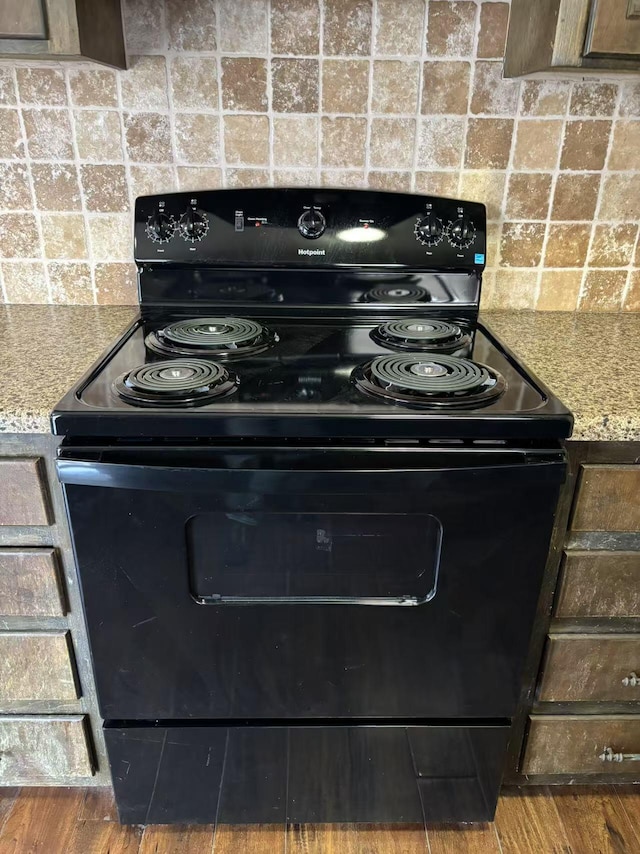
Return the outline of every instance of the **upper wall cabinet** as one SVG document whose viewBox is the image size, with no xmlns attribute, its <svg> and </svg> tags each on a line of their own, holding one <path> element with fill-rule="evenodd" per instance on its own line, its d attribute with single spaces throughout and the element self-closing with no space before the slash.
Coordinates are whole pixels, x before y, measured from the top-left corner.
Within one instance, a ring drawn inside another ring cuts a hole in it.
<svg viewBox="0 0 640 854">
<path fill-rule="evenodd" d="M 0 0 L 0 56 L 13 58 L 74 60 L 87 59 L 123 69 L 126 65 L 120 0 Z"/>
<path fill-rule="evenodd" d="M 534 0 L 512 0 L 504 67 L 505 77 L 516 77 L 526 74 L 554 69 L 633 71 L 640 70 L 640 0 Z"/>
</svg>

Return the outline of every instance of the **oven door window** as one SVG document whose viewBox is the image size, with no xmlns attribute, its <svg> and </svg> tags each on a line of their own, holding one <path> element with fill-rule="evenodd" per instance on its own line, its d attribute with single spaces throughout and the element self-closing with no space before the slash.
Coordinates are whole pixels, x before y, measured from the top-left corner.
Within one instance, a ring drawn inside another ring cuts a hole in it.
<svg viewBox="0 0 640 854">
<path fill-rule="evenodd" d="M 430 514 L 238 512 L 208 513 L 192 517 L 187 524 L 191 595 L 201 604 L 244 603 L 336 603 L 415 605 L 430 601 L 436 593 L 441 547 L 442 529 L 439 520 Z"/>
</svg>

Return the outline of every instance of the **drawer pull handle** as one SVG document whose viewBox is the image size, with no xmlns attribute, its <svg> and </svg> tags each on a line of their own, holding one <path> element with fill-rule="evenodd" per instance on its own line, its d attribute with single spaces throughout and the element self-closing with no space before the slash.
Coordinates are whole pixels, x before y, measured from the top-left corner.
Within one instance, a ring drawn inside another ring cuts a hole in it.
<svg viewBox="0 0 640 854">
<path fill-rule="evenodd" d="M 615 762 L 619 763 L 625 761 L 640 761 L 640 753 L 635 753 L 627 754 L 616 752 L 615 753 L 611 747 L 605 747 L 602 754 L 598 758 L 604 762 Z"/>
<path fill-rule="evenodd" d="M 622 684 L 626 687 L 635 687 L 640 686 L 640 678 L 635 672 L 631 672 L 630 674 L 622 679 Z"/>
</svg>

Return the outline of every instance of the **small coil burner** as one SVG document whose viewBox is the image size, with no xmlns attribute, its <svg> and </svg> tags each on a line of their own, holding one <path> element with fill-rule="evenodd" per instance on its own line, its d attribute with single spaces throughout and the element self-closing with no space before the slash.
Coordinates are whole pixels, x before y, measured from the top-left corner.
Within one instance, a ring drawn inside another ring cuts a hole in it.
<svg viewBox="0 0 640 854">
<path fill-rule="evenodd" d="M 417 351 L 430 351 L 451 352 L 469 344 L 472 337 L 457 324 L 428 318 L 407 319 L 390 321 L 380 325 L 370 333 L 373 340 L 380 345 L 391 349 Z"/>
<path fill-rule="evenodd" d="M 240 380 L 223 366 L 214 362 L 201 359 L 173 359 L 140 366 L 120 376 L 113 384 L 113 391 L 121 398 L 134 405 L 151 407 L 166 406 L 191 406 L 202 405 L 233 393 L 236 389 Z"/>
<path fill-rule="evenodd" d="M 505 390 L 505 381 L 499 374 L 486 366 L 464 358 L 437 354 L 431 352 L 381 356 L 353 370 L 352 380 L 358 389 L 371 396 L 381 398 L 391 402 L 424 407 L 451 407 L 483 405 L 498 397 Z"/>
<path fill-rule="evenodd" d="M 261 353 L 279 340 L 277 334 L 255 321 L 243 318 L 227 317 L 206 317 L 179 321 L 151 333 L 145 338 L 145 343 L 149 350 L 160 355 L 216 358 L 229 359 L 251 356 Z"/>
<path fill-rule="evenodd" d="M 380 302 L 394 304 L 421 302 L 429 301 L 430 297 L 428 291 L 415 285 L 406 283 L 381 284 L 372 288 L 364 293 L 361 299 L 365 302 Z"/>
</svg>

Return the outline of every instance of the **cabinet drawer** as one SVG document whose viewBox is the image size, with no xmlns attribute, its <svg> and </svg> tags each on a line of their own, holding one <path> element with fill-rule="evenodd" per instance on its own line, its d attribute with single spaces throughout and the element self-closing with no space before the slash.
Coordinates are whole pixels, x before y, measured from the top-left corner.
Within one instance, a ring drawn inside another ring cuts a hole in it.
<svg viewBox="0 0 640 854">
<path fill-rule="evenodd" d="M 594 774 L 603 775 L 640 774 L 640 762 L 634 761 L 633 757 L 640 757 L 640 715 L 630 716 L 530 716 L 530 726 L 522 769 L 523 774 Z M 623 757 L 622 761 L 607 761 L 603 757 L 607 748 Z"/>
<path fill-rule="evenodd" d="M 11 459 L 0 459 L 0 525 L 10 526 L 49 525 L 51 520 L 43 463 L 40 458 L 13 458 Z"/>
<path fill-rule="evenodd" d="M 640 552 L 606 551 L 573 551 L 565 553 L 554 616 L 560 618 L 600 617 L 623 618 L 640 617 Z"/>
<path fill-rule="evenodd" d="M 573 531 L 597 531 L 630 532 L 640 531 L 640 466 L 586 465 L 582 468 L 579 488 L 571 525 Z"/>
<path fill-rule="evenodd" d="M 554 634 L 548 638 L 539 697 L 539 701 L 550 702 L 590 701 L 631 702 L 640 700 L 640 679 L 636 685 L 631 673 L 640 674 L 640 635 L 588 635 Z"/>
<path fill-rule="evenodd" d="M 54 549 L 14 549 L 0 549 L 0 616 L 51 617 L 64 615 L 65 609 L 61 578 Z"/>
<path fill-rule="evenodd" d="M 0 634 L 0 703 L 5 709 L 13 702 L 45 700 L 71 700 L 79 697 L 71 656 L 71 649 L 68 632 L 49 632 L 35 633 L 18 632 Z"/>
<path fill-rule="evenodd" d="M 0 785 L 23 785 L 64 781 L 74 778 L 90 777 L 94 770 L 87 734 L 86 720 L 83 716 L 48 717 L 28 716 L 0 717 Z"/>
</svg>

